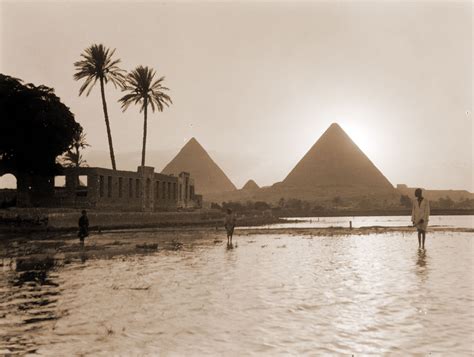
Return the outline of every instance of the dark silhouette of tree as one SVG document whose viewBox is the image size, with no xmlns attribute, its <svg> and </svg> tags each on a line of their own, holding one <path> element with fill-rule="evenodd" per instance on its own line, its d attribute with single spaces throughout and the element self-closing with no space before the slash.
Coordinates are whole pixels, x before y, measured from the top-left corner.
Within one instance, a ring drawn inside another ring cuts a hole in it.
<svg viewBox="0 0 474 357">
<path fill-rule="evenodd" d="M 82 127 L 75 121 L 73 113 L 60 100 L 54 93 L 53 89 L 42 85 L 22 84 L 21 80 L 6 75 L 0 74 L 0 175 L 4 173 L 11 173 L 16 176 L 18 191 L 25 192 L 34 196 L 51 194 L 53 186 L 51 186 L 51 177 L 55 175 L 59 169 L 55 159 L 68 149 L 73 141 L 74 137 L 82 132 Z"/>
<path fill-rule="evenodd" d="M 116 49 L 111 50 L 102 45 L 93 44 L 89 47 L 81 54 L 83 60 L 73 63 L 77 70 L 74 76 L 75 81 L 85 79 L 79 91 L 79 96 L 85 92 L 87 97 L 98 80 L 100 84 L 101 96 L 109 146 L 111 161 L 113 170 L 116 170 L 116 164 L 109 118 L 105 96 L 105 86 L 109 81 L 113 83 L 115 87 L 122 87 L 125 79 L 124 71 L 118 67 L 121 59 L 112 59 Z"/>
<path fill-rule="evenodd" d="M 75 135 L 72 145 L 68 149 L 61 159 L 63 166 L 67 167 L 78 168 L 82 166 L 87 166 L 87 161 L 83 157 L 82 152 L 85 148 L 90 146 L 86 140 L 86 136 L 84 132 L 80 132 Z"/>
<path fill-rule="evenodd" d="M 448 196 L 444 197 L 446 198 L 442 198 L 442 197 L 438 199 L 438 204 L 440 208 L 452 208 L 454 205 L 454 201 Z"/>
<path fill-rule="evenodd" d="M 271 207 L 267 202 L 261 201 L 257 201 L 256 203 L 255 201 L 253 208 L 256 210 L 262 211 L 270 209 Z"/>
<path fill-rule="evenodd" d="M 219 204 L 212 202 L 211 205 L 211 209 L 216 209 L 221 210 L 222 208 Z"/>
<path fill-rule="evenodd" d="M 131 104 L 140 104 L 140 113 L 144 112 L 143 142 L 142 149 L 142 155 L 141 166 L 145 166 L 146 141 L 147 137 L 147 114 L 148 106 L 150 106 L 153 112 L 157 109 L 158 111 L 162 112 L 165 106 L 169 106 L 172 102 L 171 98 L 164 92 L 170 89 L 161 85 L 165 78 L 164 76 L 154 81 L 155 71 L 148 67 L 139 66 L 127 75 L 126 81 L 123 90 L 130 92 L 118 100 L 122 103 L 122 108 L 124 112 Z"/>
<path fill-rule="evenodd" d="M 286 203 L 284 207 L 293 210 L 301 210 L 302 208 L 303 202 L 299 199 L 290 198 Z"/>
<path fill-rule="evenodd" d="M 280 199 L 278 203 L 278 206 L 281 208 L 285 207 L 285 203 L 286 203 L 284 198 L 283 197 L 281 198 Z"/>
<path fill-rule="evenodd" d="M 234 202 L 231 201 L 227 202 L 222 202 L 222 210 L 225 211 L 228 209 L 230 209 L 234 212 L 240 212 L 244 211 L 244 206 L 239 202 Z"/>
</svg>

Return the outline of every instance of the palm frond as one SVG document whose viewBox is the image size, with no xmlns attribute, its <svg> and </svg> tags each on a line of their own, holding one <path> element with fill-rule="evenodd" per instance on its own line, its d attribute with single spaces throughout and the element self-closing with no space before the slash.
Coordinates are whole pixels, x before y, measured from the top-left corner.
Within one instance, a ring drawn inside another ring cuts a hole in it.
<svg viewBox="0 0 474 357">
<path fill-rule="evenodd" d="M 87 88 L 86 96 L 88 96 L 98 79 L 102 80 L 106 83 L 111 82 L 116 87 L 122 87 L 125 80 L 125 71 L 117 66 L 122 60 L 112 58 L 115 52 L 115 49 L 111 50 L 103 45 L 101 44 L 94 44 L 85 49 L 81 56 L 82 60 L 75 62 L 74 65 L 76 69 L 76 72 L 73 77 L 76 81 L 85 79 L 85 83 L 81 87 L 79 91 L 79 95 L 83 94 Z"/>
<path fill-rule="evenodd" d="M 168 107 L 172 102 L 171 98 L 164 92 L 170 90 L 160 84 L 164 81 L 165 77 L 161 77 L 154 81 L 155 71 L 147 66 L 138 66 L 127 75 L 125 83 L 122 90 L 129 93 L 119 99 L 123 111 L 127 110 L 131 104 L 140 104 L 139 112 L 143 112 L 145 108 L 145 102 L 148 104 L 153 112 L 156 110 L 162 112 L 165 106 Z"/>
</svg>

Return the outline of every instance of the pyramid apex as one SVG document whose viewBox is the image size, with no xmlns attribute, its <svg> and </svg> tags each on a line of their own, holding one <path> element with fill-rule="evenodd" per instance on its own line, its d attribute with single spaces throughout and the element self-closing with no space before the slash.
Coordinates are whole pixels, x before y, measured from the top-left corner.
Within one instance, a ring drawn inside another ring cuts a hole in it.
<svg viewBox="0 0 474 357">
<path fill-rule="evenodd" d="M 342 129 L 340 125 L 336 122 L 333 122 L 329 127 L 329 129 L 333 128 L 334 129 Z"/>
<path fill-rule="evenodd" d="M 259 187 L 257 183 L 252 179 L 251 179 L 246 182 L 246 183 L 242 188 L 242 190 L 249 190 L 258 189 Z"/>
<path fill-rule="evenodd" d="M 183 171 L 188 172 L 194 178 L 196 186 L 200 193 L 205 194 L 212 192 L 219 192 L 232 191 L 236 189 L 235 185 L 231 182 L 219 166 L 215 163 L 201 144 L 197 141 L 195 137 L 191 137 L 178 153 L 165 167 L 162 171 L 163 174 L 173 174 L 178 175 Z"/>
<path fill-rule="evenodd" d="M 357 146 L 340 126 L 339 124 L 334 122 L 329 127 L 304 156 L 283 181 L 284 185 L 302 188 L 323 187 L 335 187 L 348 188 L 358 186 L 368 188 L 376 187 L 391 190 L 392 186 L 389 182 L 370 160 Z"/>
<path fill-rule="evenodd" d="M 183 147 L 184 148 L 193 148 L 197 149 L 198 148 L 202 148 L 202 146 L 197 140 L 195 137 L 190 138 L 187 142 Z"/>
</svg>

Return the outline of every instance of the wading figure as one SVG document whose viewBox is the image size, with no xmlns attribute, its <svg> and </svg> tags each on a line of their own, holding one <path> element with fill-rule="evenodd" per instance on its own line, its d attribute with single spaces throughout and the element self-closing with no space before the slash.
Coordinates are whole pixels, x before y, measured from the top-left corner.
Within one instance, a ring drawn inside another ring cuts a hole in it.
<svg viewBox="0 0 474 357">
<path fill-rule="evenodd" d="M 430 208 L 428 200 L 422 196 L 422 191 L 419 187 L 415 191 L 415 196 L 416 198 L 413 203 L 412 214 L 412 221 L 413 225 L 417 228 L 418 234 L 418 238 L 419 248 L 424 249 L 426 233 L 430 212 Z"/>
<path fill-rule="evenodd" d="M 89 234 L 89 221 L 88 219 L 86 210 L 82 210 L 82 214 L 78 221 L 79 229 L 78 236 L 80 239 L 81 244 L 84 244 L 84 238 L 88 236 Z"/>
<path fill-rule="evenodd" d="M 234 214 L 233 214 L 231 209 L 227 209 L 227 212 L 224 225 L 226 230 L 227 236 L 227 242 L 228 246 L 232 246 L 232 239 L 235 226 L 236 222 Z"/>
</svg>

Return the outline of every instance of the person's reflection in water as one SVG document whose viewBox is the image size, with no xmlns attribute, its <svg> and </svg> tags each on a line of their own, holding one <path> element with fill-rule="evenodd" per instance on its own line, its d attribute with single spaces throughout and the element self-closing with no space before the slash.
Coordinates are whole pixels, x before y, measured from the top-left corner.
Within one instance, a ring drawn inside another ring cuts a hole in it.
<svg viewBox="0 0 474 357">
<path fill-rule="evenodd" d="M 418 251 L 418 255 L 417 264 L 420 268 L 426 268 L 426 250 L 424 249 L 419 249 Z"/>
<path fill-rule="evenodd" d="M 87 259 L 87 255 L 86 255 L 85 251 L 81 251 L 80 256 L 81 262 L 84 263 L 85 263 Z"/>
<path fill-rule="evenodd" d="M 84 243 L 84 239 L 89 236 L 89 220 L 87 216 L 87 212 L 86 210 L 82 210 L 82 214 L 78 221 L 79 230 L 78 235 L 80 239 L 80 243 L 83 247 Z"/>
<path fill-rule="evenodd" d="M 225 215 L 224 225 L 227 235 L 227 245 L 228 249 L 232 249 L 233 248 L 232 241 L 235 225 L 236 227 L 236 219 L 231 209 L 230 210 L 228 207 L 226 217 Z"/>
<path fill-rule="evenodd" d="M 426 281 L 428 271 L 427 258 L 427 254 L 425 249 L 419 249 L 417 254 L 416 267 L 416 274 L 420 277 L 422 282 Z"/>
<path fill-rule="evenodd" d="M 82 263 L 86 262 L 87 258 L 86 251 L 84 244 L 84 243 L 83 239 L 80 243 L 79 250 L 79 256 Z"/>
</svg>

